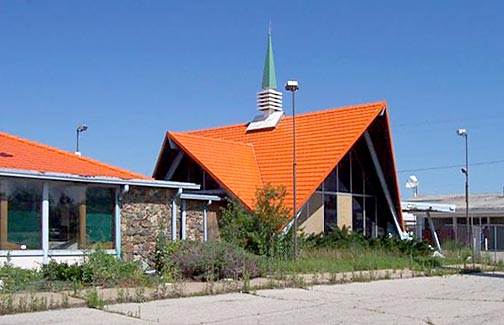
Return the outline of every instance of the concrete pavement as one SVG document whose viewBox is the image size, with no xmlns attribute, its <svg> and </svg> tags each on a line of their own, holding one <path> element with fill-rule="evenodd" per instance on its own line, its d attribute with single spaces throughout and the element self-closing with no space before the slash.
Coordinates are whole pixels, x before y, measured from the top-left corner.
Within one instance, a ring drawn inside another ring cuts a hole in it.
<svg viewBox="0 0 504 325">
<path fill-rule="evenodd" d="M 503 324 L 502 312 L 504 308 L 504 273 L 488 273 L 482 274 L 419 278 L 343 284 L 337 285 L 314 286 L 306 289 L 288 289 L 260 290 L 251 294 L 232 293 L 220 295 L 161 300 L 144 303 L 132 303 L 107 306 L 105 311 L 82 308 L 1 316 L 0 324 L 131 324 L 238 324 L 242 325 L 257 324 L 415 324 Z"/>
</svg>

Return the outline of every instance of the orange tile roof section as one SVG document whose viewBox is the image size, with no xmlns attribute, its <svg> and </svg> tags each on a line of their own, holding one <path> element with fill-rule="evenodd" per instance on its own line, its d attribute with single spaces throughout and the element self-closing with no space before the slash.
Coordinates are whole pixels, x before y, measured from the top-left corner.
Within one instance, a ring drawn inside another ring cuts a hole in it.
<svg viewBox="0 0 504 325">
<path fill-rule="evenodd" d="M 245 204 L 249 209 L 253 208 L 256 190 L 264 184 L 284 185 L 288 192 L 285 202 L 286 206 L 291 207 L 293 203 L 292 188 L 292 151 L 293 147 L 292 134 L 292 116 L 285 116 L 274 129 L 246 133 L 247 124 L 243 124 L 181 133 L 170 132 L 166 135 L 180 146 L 222 185 Z M 385 101 L 368 104 L 296 115 L 297 209 L 300 209 L 310 196 L 377 117 L 386 107 Z"/>
<path fill-rule="evenodd" d="M 9 169 L 30 171 L 58 173 L 90 177 L 108 177 L 126 179 L 151 179 L 151 178 L 109 165 L 100 162 L 89 158 L 80 157 L 73 153 L 68 152 L 52 147 L 1 132 L 0 133 L 0 169 Z"/>
</svg>

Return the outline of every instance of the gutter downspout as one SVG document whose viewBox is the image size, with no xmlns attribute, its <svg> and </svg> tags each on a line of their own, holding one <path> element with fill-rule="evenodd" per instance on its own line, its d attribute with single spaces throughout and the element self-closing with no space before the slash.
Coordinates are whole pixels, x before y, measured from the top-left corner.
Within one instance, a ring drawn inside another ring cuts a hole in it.
<svg viewBox="0 0 504 325">
<path fill-rule="evenodd" d="M 171 214 L 171 237 L 172 241 L 177 241 L 177 226 L 176 228 L 177 220 L 176 221 L 177 214 L 177 204 L 176 200 L 179 198 L 182 193 L 183 189 L 179 188 L 177 192 L 173 198 L 172 197 Z"/>
</svg>

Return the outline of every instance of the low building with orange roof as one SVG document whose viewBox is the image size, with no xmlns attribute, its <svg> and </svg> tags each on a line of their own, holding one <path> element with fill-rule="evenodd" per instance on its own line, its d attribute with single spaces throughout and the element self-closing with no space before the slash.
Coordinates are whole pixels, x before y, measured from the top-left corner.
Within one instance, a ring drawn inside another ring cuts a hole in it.
<svg viewBox="0 0 504 325">
<path fill-rule="evenodd" d="M 189 132 L 167 132 L 158 159 L 153 175 L 154 179 L 170 181 L 194 182 L 202 185 L 198 193 L 211 193 L 238 200 L 250 211 L 254 208 L 255 194 L 258 189 L 269 183 L 275 186 L 282 185 L 287 189 L 286 205 L 296 212 L 296 219 L 306 233 L 328 232 L 333 226 L 346 227 L 371 237 L 394 233 L 403 236 L 404 227 L 401 213 L 400 198 L 387 103 L 380 102 L 323 110 L 287 117 L 282 108 L 282 93 L 277 90 L 270 32 L 268 39 L 262 89 L 258 94 L 258 109 L 261 113 L 252 122 Z"/>
<path fill-rule="evenodd" d="M 165 224 L 168 237 L 174 240 L 185 238 L 196 240 L 204 240 L 206 236 L 205 230 L 208 201 L 220 199 L 216 196 L 187 194 L 186 190 L 198 190 L 200 185 L 186 182 L 160 181 L 85 157 L 5 133 L 0 132 L 0 262 L 9 258 L 16 266 L 35 267 L 53 260 L 71 262 L 80 260 L 87 250 L 102 246 L 109 253 L 123 258 L 149 261 L 155 251 L 155 240 L 161 224 Z"/>
</svg>

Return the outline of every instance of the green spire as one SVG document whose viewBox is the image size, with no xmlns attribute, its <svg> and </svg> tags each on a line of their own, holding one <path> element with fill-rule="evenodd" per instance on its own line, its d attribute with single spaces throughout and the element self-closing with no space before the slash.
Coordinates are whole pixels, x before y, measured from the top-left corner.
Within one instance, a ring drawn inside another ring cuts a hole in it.
<svg viewBox="0 0 504 325">
<path fill-rule="evenodd" d="M 266 55 L 263 75 L 262 88 L 265 89 L 277 89 L 275 70 L 273 54 L 272 42 L 271 33 L 271 27 L 269 30 L 268 36 L 267 51 Z"/>
</svg>

